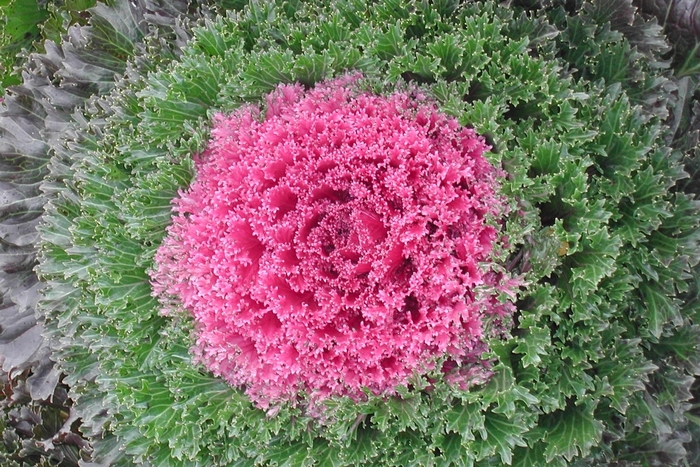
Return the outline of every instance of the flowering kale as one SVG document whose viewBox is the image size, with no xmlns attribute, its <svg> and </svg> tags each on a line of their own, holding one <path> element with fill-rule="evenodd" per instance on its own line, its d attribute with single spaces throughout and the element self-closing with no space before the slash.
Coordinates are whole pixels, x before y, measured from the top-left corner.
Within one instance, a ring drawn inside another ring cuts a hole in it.
<svg viewBox="0 0 700 467">
<path fill-rule="evenodd" d="M 70 127 L 48 118 L 49 131 L 26 131 L 27 120 L 10 110 L 9 130 L 32 158 L 46 136 L 52 155 L 41 191 L 47 195 L 38 248 L 38 274 L 46 286 L 38 306 L 58 369 L 64 372 L 74 413 L 91 444 L 91 465 L 217 465 L 363 466 L 452 465 L 458 466 L 677 465 L 695 458 L 685 452 L 700 352 L 699 303 L 687 282 L 698 259 L 698 202 L 679 189 L 682 153 L 668 148 L 668 110 L 681 108 L 666 96 L 672 85 L 651 62 L 665 43 L 656 26 L 630 18 L 629 0 L 611 2 L 548 2 L 535 12 L 533 2 L 448 2 L 394 1 L 310 2 L 262 1 L 181 29 L 152 37 L 116 84 L 110 77 L 93 85 L 107 94 L 70 113 Z M 516 312 L 504 319 L 493 292 L 504 290 L 498 267 L 521 279 Z M 484 142 L 436 110 L 491 136 L 498 149 L 487 158 L 508 173 L 495 185 L 498 171 L 483 163 Z M 57 81 L 65 92 L 77 90 L 62 72 L 47 82 L 45 108 L 64 99 L 47 85 Z M 66 60 L 79 45 L 91 61 L 96 45 L 79 34 L 65 45 Z M 313 85 L 350 73 L 362 73 L 362 81 L 329 82 L 307 93 L 289 83 Z M 407 92 L 381 97 L 362 91 L 419 88 L 426 100 Z M 266 121 L 252 107 L 274 91 Z M 12 102 L 37 116 L 33 102 L 20 92 Z M 318 402 L 324 417 L 313 417 L 300 401 Z M 123 0 L 115 24 L 140 2 Z M 191 186 L 179 201 L 174 225 L 172 199 Z M 125 44 L 118 39 L 107 48 L 121 55 Z M 92 62 L 69 70 L 92 75 Z M 352 137 L 362 151 L 342 152 Z M 467 163 L 473 164 L 471 177 L 460 176 Z M 194 354 L 214 372 L 193 364 Z M 460 157 L 466 144 L 475 157 Z M 158 44 L 182 44 L 177 51 Z M 361 116 L 369 125 L 357 131 Z"/>
<path fill-rule="evenodd" d="M 398 92 L 387 97 L 360 92 L 353 76 L 321 84 L 306 94 L 299 85 L 283 85 L 267 97 L 267 111 L 262 122 L 255 108 L 245 107 L 229 116 L 217 116 L 210 145 L 197 164 L 198 174 L 192 186 L 175 202 L 177 215 L 156 257 L 158 269 L 151 275 L 166 304 L 173 295 L 194 315 L 198 328 L 195 352 L 211 371 L 235 385 L 247 385 L 249 395 L 261 406 L 306 390 L 315 398 L 335 394 L 361 395 L 362 387 L 379 394 L 405 383 L 413 373 L 432 369 L 441 354 L 452 358 L 444 367 L 477 359 L 484 352 L 482 315 L 506 312 L 494 297 L 498 275 L 483 271 L 478 264 L 487 261 L 498 233 L 492 222 L 506 211 L 497 192 L 497 172 L 482 155 L 490 148 L 474 131 L 437 111 L 423 96 Z M 469 376 L 478 376 L 481 366 Z"/>
</svg>

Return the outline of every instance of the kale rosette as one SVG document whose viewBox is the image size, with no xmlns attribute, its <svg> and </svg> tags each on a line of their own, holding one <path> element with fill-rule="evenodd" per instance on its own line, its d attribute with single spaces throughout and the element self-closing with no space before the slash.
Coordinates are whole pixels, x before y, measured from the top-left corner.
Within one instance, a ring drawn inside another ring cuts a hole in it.
<svg viewBox="0 0 700 467">
<path fill-rule="evenodd" d="M 698 349 L 673 345 L 693 333 L 692 312 L 676 300 L 696 255 L 696 207 L 691 198 L 672 189 L 683 174 L 677 155 L 665 145 L 659 86 L 621 35 L 612 34 L 603 19 L 595 44 L 605 51 L 593 62 L 558 52 L 560 46 L 586 42 L 577 32 L 598 29 L 586 16 L 557 36 L 564 9 L 552 9 L 551 23 L 491 3 L 393 2 L 337 2 L 322 8 L 298 2 L 252 3 L 242 11 L 202 22 L 180 56 L 142 73 L 131 69 L 111 94 L 92 102 L 79 119 L 82 126 L 52 163 L 52 197 L 42 229 L 40 275 L 49 285 L 42 305 L 58 363 L 70 376 L 72 396 L 83 419 L 99 412 L 107 418 L 93 437 L 99 462 L 181 465 L 566 465 L 581 457 L 612 458 L 619 447 L 605 440 L 630 438 L 639 444 L 661 443 L 649 428 L 667 393 L 680 392 L 693 368 L 661 365 L 686 359 Z M 381 162 L 350 166 L 356 153 L 304 159 L 302 153 L 345 144 L 365 99 L 377 110 L 404 109 L 402 118 L 383 118 L 355 132 L 370 154 L 381 153 L 389 176 L 380 178 Z M 318 359 L 337 357 L 346 374 L 326 374 L 308 366 L 314 351 L 302 347 L 318 336 Z M 337 328 L 327 327 L 313 308 L 323 293 Z M 279 165 L 285 145 L 293 147 L 291 169 L 302 172 L 286 179 Z M 296 141 L 306 120 L 313 121 L 320 145 Z M 350 73 L 362 73 L 362 89 L 330 84 Z M 434 139 L 418 132 L 425 118 L 442 121 Z M 390 200 L 412 188 L 416 199 L 397 210 Z M 209 346 L 218 334 L 205 334 L 211 329 L 228 329 L 224 349 Z M 360 292 L 355 303 L 339 295 L 340 281 Z M 373 345 L 382 361 L 354 358 Z M 380 286 L 390 291 L 382 300 L 365 291 Z M 411 176 L 413 164 L 424 164 L 427 177 Z M 284 240 L 284 219 L 294 226 L 291 242 Z M 308 403 L 315 390 L 324 395 L 311 412 Z M 332 114 L 349 126 L 327 129 Z M 355 341 L 341 351 L 335 343 L 343 338 Z M 366 304 L 386 307 L 373 317 Z M 397 124 L 393 131 L 379 132 L 386 121 Z M 320 98 L 329 88 L 343 97 Z M 284 320 L 270 310 L 291 310 Z M 484 368 L 483 377 L 473 378 L 472 368 Z M 305 303 L 302 291 L 320 294 Z M 318 172 L 331 173 L 324 187 Z M 399 151 L 392 168 L 391 147 Z"/>
</svg>

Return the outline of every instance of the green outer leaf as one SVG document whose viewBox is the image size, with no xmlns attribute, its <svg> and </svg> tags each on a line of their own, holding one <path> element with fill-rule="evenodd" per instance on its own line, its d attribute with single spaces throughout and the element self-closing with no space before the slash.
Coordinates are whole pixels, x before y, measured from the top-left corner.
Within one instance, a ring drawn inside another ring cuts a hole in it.
<svg viewBox="0 0 700 467">
<path fill-rule="evenodd" d="M 592 407 L 580 406 L 582 407 L 570 407 L 563 411 L 559 411 L 546 418 L 547 431 L 544 440 L 547 446 L 544 453 L 548 462 L 560 455 L 570 461 L 579 454 L 585 456 L 589 452 L 591 447 L 599 443 L 603 430 L 603 423 L 595 419 L 592 413 Z"/>
</svg>

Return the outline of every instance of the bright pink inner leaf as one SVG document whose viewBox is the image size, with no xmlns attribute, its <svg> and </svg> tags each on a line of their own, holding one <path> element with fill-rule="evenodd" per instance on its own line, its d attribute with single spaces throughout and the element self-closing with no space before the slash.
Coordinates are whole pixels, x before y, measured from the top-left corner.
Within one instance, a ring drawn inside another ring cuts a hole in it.
<svg viewBox="0 0 700 467">
<path fill-rule="evenodd" d="M 439 111 L 422 97 L 399 92 L 386 97 L 359 92 L 355 76 L 321 84 L 306 92 L 299 86 L 281 86 L 269 96 L 264 120 L 252 106 L 216 119 L 210 145 L 197 164 L 197 176 L 192 186 L 175 201 L 176 216 L 156 257 L 157 268 L 152 274 L 155 292 L 167 304 L 173 296 L 194 315 L 197 324 L 195 354 L 211 371 L 235 385 L 243 385 L 253 400 L 263 407 L 274 401 L 293 399 L 301 390 L 318 399 L 335 394 L 359 396 L 363 387 L 377 393 L 389 393 L 415 373 L 432 369 L 438 357 L 446 355 L 454 362 L 475 362 L 483 351 L 483 316 L 505 311 L 495 298 L 496 277 L 479 266 L 488 259 L 499 234 L 490 218 L 500 218 L 506 209 L 497 191 L 497 172 L 482 155 L 489 149 L 482 137 Z"/>
</svg>

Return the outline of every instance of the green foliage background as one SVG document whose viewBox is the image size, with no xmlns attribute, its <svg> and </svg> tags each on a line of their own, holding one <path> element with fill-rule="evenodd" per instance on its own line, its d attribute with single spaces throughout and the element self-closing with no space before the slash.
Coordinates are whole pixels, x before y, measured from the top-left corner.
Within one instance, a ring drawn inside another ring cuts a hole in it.
<svg viewBox="0 0 700 467">
<path fill-rule="evenodd" d="M 7 86 L 21 84 L 21 71 L 28 53 L 37 50 L 44 51 L 43 44 L 45 40 L 51 40 L 56 43 L 60 43 L 63 35 L 67 33 L 70 26 L 78 24 L 85 24 L 89 14 L 86 9 L 95 6 L 95 0 L 55 0 L 51 1 L 31 0 L 1 0 L 0 5 L 0 87 L 4 90 Z"/>
<path fill-rule="evenodd" d="M 8 97 L 0 124 L 4 154 L 14 154 L 1 169 L 5 177 L 22 173 L 24 184 L 10 186 L 18 207 L 3 223 L 24 228 L 4 231 L 5 284 L 33 277 L 17 265 L 19 255 L 32 264 L 33 227 L 40 219 L 40 276 L 44 283 L 40 322 L 0 334 L 6 370 L 32 375 L 33 400 L 46 399 L 56 388 L 57 372 L 51 365 L 39 379 L 43 349 L 51 349 L 70 391 L 69 421 L 80 419 L 91 448 L 76 442 L 83 458 L 97 464 L 202 465 L 677 465 L 692 461 L 693 395 L 700 345 L 693 266 L 698 261 L 698 207 L 682 166 L 695 163 L 682 157 L 693 152 L 693 112 L 692 83 L 675 78 L 663 68 L 668 46 L 656 22 L 636 14 L 631 2 L 544 2 L 504 6 L 489 2 L 387 0 L 371 6 L 357 0 L 336 2 L 324 8 L 298 1 L 224 5 L 232 10 L 222 16 L 183 2 L 169 9 L 148 1 L 93 8 L 90 28 L 33 58 L 32 78 Z M 510 173 L 502 188 L 513 204 L 507 227 L 511 245 L 500 257 L 501 266 L 524 279 L 509 337 L 490 343 L 495 375 L 489 383 L 465 393 L 438 381 L 430 391 L 420 379 L 392 400 L 372 397 L 359 405 L 343 398 L 329 402 L 327 420 L 312 420 L 300 408 L 282 407 L 274 416 L 255 409 L 243 394 L 191 365 L 188 351 L 192 322 L 160 317 L 145 274 L 170 217 L 170 199 L 193 178 L 192 156 L 206 145 L 211 115 L 259 100 L 279 83 L 299 81 L 308 85 L 350 70 L 361 70 L 376 92 L 386 92 L 401 79 L 420 85 L 447 112 L 492 138 L 496 147 L 491 159 Z M 33 315 L 34 295 L 10 296 L 6 287 L 5 316 Z M 39 329 L 45 337 L 33 355 L 18 355 L 15 343 Z"/>
</svg>

